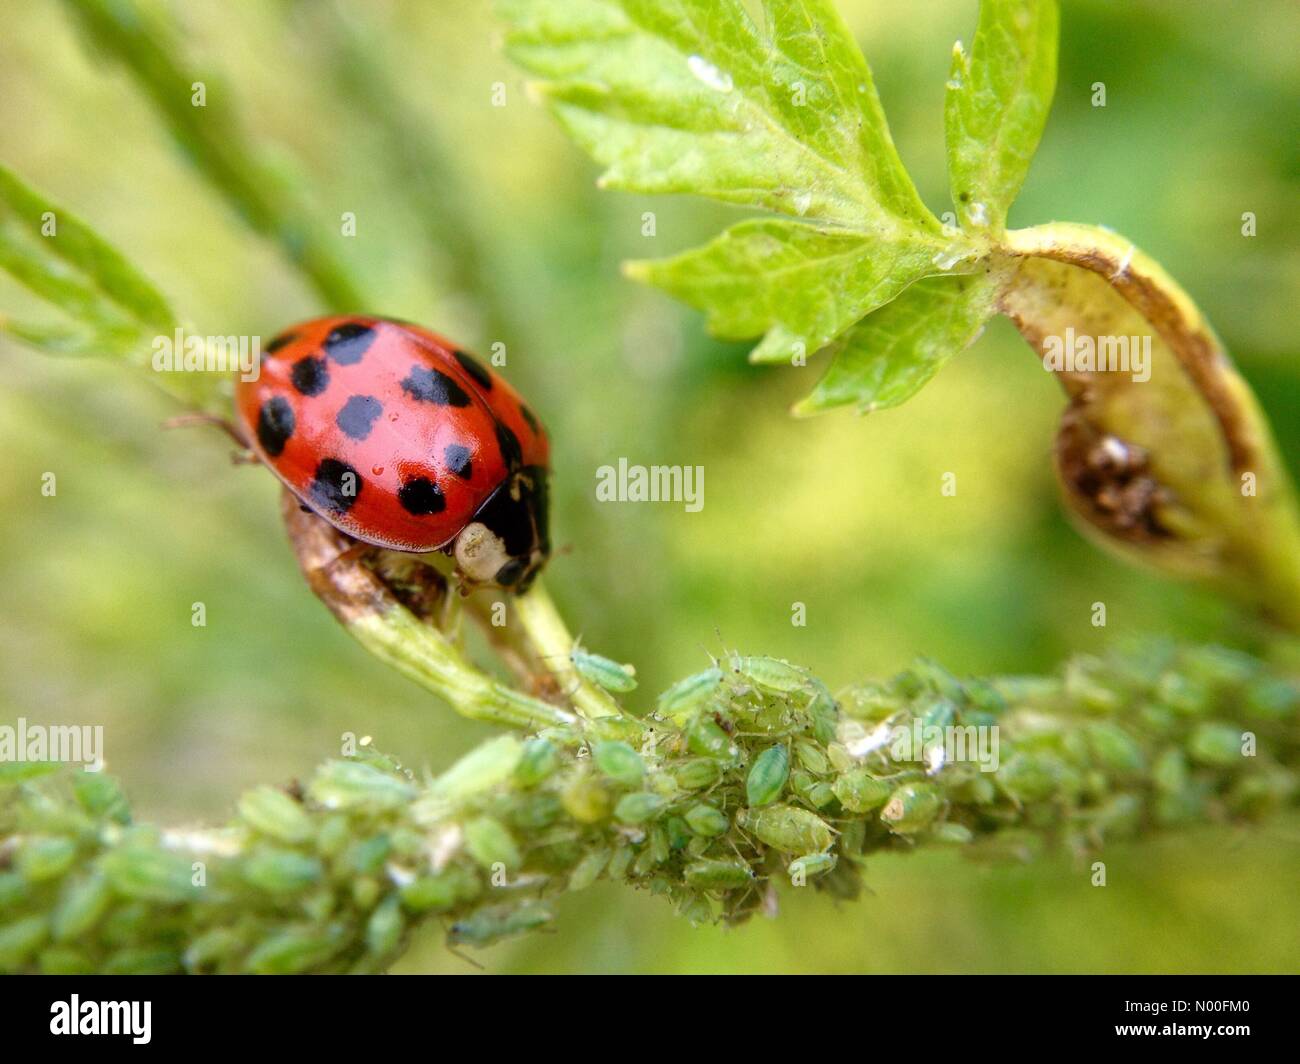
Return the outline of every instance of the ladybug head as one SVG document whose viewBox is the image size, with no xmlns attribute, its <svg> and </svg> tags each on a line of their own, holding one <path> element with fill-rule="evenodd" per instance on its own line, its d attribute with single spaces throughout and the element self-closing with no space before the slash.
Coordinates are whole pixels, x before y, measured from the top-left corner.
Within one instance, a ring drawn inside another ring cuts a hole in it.
<svg viewBox="0 0 1300 1064">
<path fill-rule="evenodd" d="M 455 539 L 452 552 L 459 570 L 472 585 L 493 585 L 517 592 L 526 591 L 550 555 L 548 520 L 547 470 L 539 466 L 527 466 L 512 474 L 489 497 Z"/>
</svg>

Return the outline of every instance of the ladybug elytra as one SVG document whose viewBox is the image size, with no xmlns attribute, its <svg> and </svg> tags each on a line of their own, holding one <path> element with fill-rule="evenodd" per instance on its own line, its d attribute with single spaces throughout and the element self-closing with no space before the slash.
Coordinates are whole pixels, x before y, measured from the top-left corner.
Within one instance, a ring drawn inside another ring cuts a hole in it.
<svg viewBox="0 0 1300 1064">
<path fill-rule="evenodd" d="M 355 540 L 410 554 L 440 551 L 452 555 L 469 585 L 489 584 L 520 591 L 529 586 L 548 556 L 548 440 L 540 423 L 515 391 L 500 376 L 441 336 L 409 323 L 375 317 L 349 316 L 315 319 L 291 327 L 266 346 L 258 380 L 237 382 L 236 418 L 255 453 L 305 505 Z"/>
</svg>

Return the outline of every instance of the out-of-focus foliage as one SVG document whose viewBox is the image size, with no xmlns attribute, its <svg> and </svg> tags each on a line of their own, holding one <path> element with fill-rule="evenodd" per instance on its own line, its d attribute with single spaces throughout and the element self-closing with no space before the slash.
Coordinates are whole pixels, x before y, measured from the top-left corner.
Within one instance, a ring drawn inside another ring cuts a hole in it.
<svg viewBox="0 0 1300 1064">
<path fill-rule="evenodd" d="M 498 49 L 501 27 L 480 5 L 385 4 L 169 4 L 196 68 L 211 73 L 269 157 L 291 160 L 316 224 L 384 312 L 434 325 L 473 348 L 506 343 L 509 375 L 544 418 L 555 442 L 555 541 L 573 548 L 553 561 L 548 581 L 588 647 L 638 667 L 639 693 L 706 666 L 720 641 L 803 661 L 836 687 L 928 653 L 960 672 L 1045 672 L 1067 654 L 1152 630 L 1253 645 L 1258 635 L 1210 596 L 1137 573 L 1086 546 L 1062 519 L 1047 460 L 1061 397 L 1021 340 L 1001 322 L 902 411 L 796 422 L 779 411 L 812 388 L 824 363 L 778 372 L 745 365 L 743 348 L 707 340 L 701 317 L 618 276 L 620 259 L 667 256 L 704 241 L 736 215 L 705 203 L 594 189 L 595 168 L 524 94 L 523 80 Z M 0 718 L 105 725 L 108 762 L 145 820 L 222 819 L 248 786 L 304 775 L 348 733 L 366 735 L 413 767 L 441 770 L 485 735 L 358 650 L 303 587 L 279 526 L 273 478 L 228 464 L 228 444 L 214 433 L 158 429 L 170 406 L 109 366 L 43 358 L 0 340 L 0 497 Z M 1201 305 L 1267 407 L 1293 469 L 1300 463 L 1293 307 L 1300 296 L 1300 255 L 1288 217 L 1300 189 L 1300 76 L 1291 54 L 1300 16 L 1290 5 L 1127 5 L 1077 0 L 1062 6 L 1060 71 L 1052 116 L 1011 225 L 1065 217 L 1113 225 L 1169 266 Z M 560 905 L 561 930 L 481 955 L 492 970 L 1267 970 L 1293 967 L 1300 907 L 1291 888 L 1300 869 L 1292 828 L 1242 837 L 1211 829 L 1138 849 L 1108 848 L 1106 889 L 1067 859 L 989 872 L 940 853 L 871 862 L 872 897 L 846 908 L 797 891 L 775 923 L 757 919 L 738 931 L 690 930 L 654 899 L 601 885 Z M 0 132 L 4 161 L 119 246 L 203 332 L 269 334 L 322 308 L 278 250 L 251 232 L 177 153 L 165 125 L 118 65 L 87 52 L 62 3 L 12 5 L 0 45 Z M 942 110 L 952 42 L 974 26 L 975 3 L 953 0 L 916 5 L 842 0 L 837 5 L 867 56 L 901 156 L 932 211 L 947 205 Z M 594 503 L 594 469 L 618 461 L 705 466 L 705 508 Z M 423 186 L 343 63 L 340 41 L 362 41 L 402 112 L 446 170 Z M 411 969 L 470 970 L 433 939 L 402 962 Z M 0 280 L 0 307 L 17 315 L 29 297 Z M 339 237 L 341 212 L 356 212 L 357 236 Z M 206 603 L 207 627 L 191 626 L 192 603 Z M 1107 627 L 1093 628 L 1091 605 L 1107 604 Z M 1244 211 L 1257 216 L 1258 236 L 1241 236 Z M 57 496 L 41 495 L 43 473 L 57 474 Z M 957 496 L 939 494 L 945 472 L 956 473 Z M 807 606 L 807 626 L 791 625 L 793 604 Z M 1106 83 L 1106 107 L 1092 106 L 1096 82 Z"/>
</svg>

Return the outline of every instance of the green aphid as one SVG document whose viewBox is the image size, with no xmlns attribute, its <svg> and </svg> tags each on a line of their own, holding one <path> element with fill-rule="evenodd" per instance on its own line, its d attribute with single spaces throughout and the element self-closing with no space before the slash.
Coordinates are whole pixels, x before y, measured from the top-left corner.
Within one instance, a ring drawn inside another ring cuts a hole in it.
<svg viewBox="0 0 1300 1064">
<path fill-rule="evenodd" d="M 585 680 L 613 693 L 626 693 L 635 689 L 638 683 L 635 677 L 635 668 L 630 665 L 622 665 L 608 658 L 587 651 L 575 644 L 569 655 L 570 661 L 575 669 Z"/>
<path fill-rule="evenodd" d="M 733 673 L 768 691 L 784 694 L 792 693 L 807 688 L 811 680 L 808 671 L 779 659 L 760 656 L 742 656 L 737 654 L 730 657 L 727 662 Z"/>
<path fill-rule="evenodd" d="M 517 869 L 522 862 L 522 856 L 518 845 L 508 829 L 499 821 L 491 817 L 483 816 L 470 821 L 463 827 L 466 847 L 472 858 L 482 867 L 489 870 L 499 864 L 509 869 Z"/>
<path fill-rule="evenodd" d="M 665 799 L 658 795 L 650 792 L 633 792 L 620 798 L 614 809 L 614 817 L 623 824 L 636 825 L 652 819 L 660 813 L 666 804 Z"/>
<path fill-rule="evenodd" d="M 603 849 L 599 849 L 586 854 L 574 868 L 570 875 L 569 882 L 569 890 L 576 891 L 585 889 L 593 884 L 604 870 L 610 859 L 610 851 Z"/>
<path fill-rule="evenodd" d="M 816 853 L 801 856 L 790 862 L 789 870 L 792 880 L 806 880 L 832 871 L 837 863 L 837 859 L 833 853 Z"/>
<path fill-rule="evenodd" d="M 756 810 L 743 811 L 741 826 L 764 843 L 779 851 L 796 855 L 822 851 L 830 848 L 834 838 L 832 830 L 826 822 L 810 811 L 790 805 L 778 805 Z"/>
<path fill-rule="evenodd" d="M 1191 759 L 1198 764 L 1220 767 L 1240 766 L 1243 762 L 1243 733 L 1241 727 L 1215 722 L 1207 722 L 1198 726 L 1189 738 L 1187 746 Z"/>
<path fill-rule="evenodd" d="M 480 909 L 467 918 L 453 924 L 447 935 L 449 943 L 485 946 L 505 938 L 536 930 L 552 922 L 554 917 L 550 910 L 536 903 L 531 903 L 516 907 L 500 907 Z"/>
<path fill-rule="evenodd" d="M 907 783 L 897 788 L 880 814 L 881 820 L 894 832 L 904 834 L 917 832 L 929 825 L 943 805 L 943 800 L 933 785 L 925 783 Z"/>
<path fill-rule="evenodd" d="M 592 748 L 593 761 L 604 775 L 617 783 L 633 786 L 640 784 L 645 772 L 645 765 L 641 757 L 633 747 L 625 742 L 614 740 L 595 743 Z"/>
<path fill-rule="evenodd" d="M 854 813 L 866 813 L 883 806 L 887 803 L 892 792 L 892 786 L 888 782 L 873 778 L 866 769 L 858 768 L 838 777 L 832 786 L 834 794 L 846 811 Z"/>
<path fill-rule="evenodd" d="M 931 832 L 931 837 L 937 842 L 952 845 L 966 845 L 973 841 L 974 835 L 970 828 L 962 824 L 951 822 L 945 822 L 934 826 Z"/>
<path fill-rule="evenodd" d="M 685 790 L 701 790 L 717 783 L 721 776 L 722 770 L 718 763 L 710 758 L 698 758 L 684 762 L 674 769 L 673 777 L 678 786 Z"/>
<path fill-rule="evenodd" d="M 728 890 L 742 888 L 751 885 L 755 877 L 754 873 L 748 865 L 738 861 L 702 859 L 687 865 L 684 872 L 686 883 L 692 887 L 705 890 Z"/>
<path fill-rule="evenodd" d="M 707 838 L 717 837 L 725 834 L 729 826 L 729 821 L 725 814 L 713 806 L 706 803 L 699 803 L 691 808 L 685 815 L 685 823 L 695 835 Z"/>
<path fill-rule="evenodd" d="M 660 695 L 657 704 L 657 710 L 660 715 L 672 718 L 678 718 L 692 711 L 715 693 L 722 681 L 723 675 L 720 669 L 714 667 L 677 682 Z"/>
<path fill-rule="evenodd" d="M 531 738 L 524 743 L 520 758 L 514 769 L 514 777 L 520 786 L 527 788 L 535 786 L 546 779 L 559 767 L 560 759 L 559 752 L 554 745 L 544 738 Z"/>
<path fill-rule="evenodd" d="M 754 760 L 747 778 L 746 787 L 747 800 L 750 807 L 758 807 L 770 804 L 780 797 L 789 776 L 789 755 L 785 745 L 775 745 L 764 751 Z"/>
<path fill-rule="evenodd" d="M 1101 767 L 1122 776 L 1132 776 L 1141 773 L 1146 767 L 1145 757 L 1139 744 L 1119 727 L 1109 722 L 1096 722 L 1087 726 L 1086 732 L 1088 744 L 1092 754 Z"/>
<path fill-rule="evenodd" d="M 817 744 L 805 739 L 800 739 L 794 745 L 795 753 L 797 759 L 804 769 L 815 775 L 824 775 L 830 772 L 830 764 L 823 750 Z"/>
<path fill-rule="evenodd" d="M 721 725 L 708 714 L 700 714 L 689 725 L 686 732 L 688 749 L 697 754 L 730 763 L 736 762 L 739 758 L 739 749 Z"/>
<path fill-rule="evenodd" d="M 393 893 L 374 909 L 366 925 L 366 945 L 371 954 L 382 957 L 392 953 L 399 945 L 405 926 L 398 896 Z"/>
</svg>

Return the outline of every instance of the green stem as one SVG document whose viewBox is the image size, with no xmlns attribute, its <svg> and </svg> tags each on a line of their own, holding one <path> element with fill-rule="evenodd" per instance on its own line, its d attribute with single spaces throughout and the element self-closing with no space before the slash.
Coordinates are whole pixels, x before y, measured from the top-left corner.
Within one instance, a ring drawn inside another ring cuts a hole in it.
<svg viewBox="0 0 1300 1064">
<path fill-rule="evenodd" d="M 572 724 L 574 717 L 563 710 L 517 691 L 489 677 L 469 663 L 444 633 L 401 607 L 396 607 L 355 617 L 346 623 L 347 630 L 369 653 L 448 702 L 457 713 L 465 717 L 513 728 L 532 729 Z"/>
<path fill-rule="evenodd" d="M 572 666 L 570 653 L 576 643 L 539 577 L 529 591 L 515 599 L 516 612 L 524 627 L 529 642 L 544 665 L 565 691 L 572 691 L 571 701 L 585 719 L 594 720 L 621 715 L 621 709 L 608 693 L 586 681 Z"/>
<path fill-rule="evenodd" d="M 475 749 L 433 781 L 419 783 L 396 762 L 363 746 L 353 758 L 325 762 L 301 788 L 258 787 L 241 797 L 235 821 L 226 827 L 165 829 L 132 822 L 125 799 L 112 778 L 36 762 L 0 766 L 0 971 L 87 972 L 333 972 L 383 969 L 397 958 L 416 929 L 441 917 L 454 944 L 481 945 L 550 924 L 549 899 L 605 879 L 665 896 L 691 922 L 739 922 L 805 884 L 844 900 L 859 894 L 867 857 L 943 846 L 979 859 L 1030 859 L 1054 844 L 1081 853 L 1102 853 L 1115 842 L 1213 822 L 1255 823 L 1294 807 L 1300 788 L 1300 688 L 1286 672 L 1221 648 L 1144 644 L 1121 656 L 1076 658 L 1060 676 L 961 682 L 931 663 L 921 663 L 884 683 L 863 683 L 842 692 L 838 720 L 819 728 L 807 691 L 758 693 L 750 681 L 726 679 L 690 720 L 645 722 L 646 736 L 585 752 L 582 732 L 560 727 L 526 741 L 504 734 Z M 985 735 L 948 760 L 866 740 L 884 724 L 907 736 L 919 726 Z M 755 776 L 767 754 L 789 748 L 788 771 L 762 773 L 763 798 L 755 808 Z"/>
</svg>

